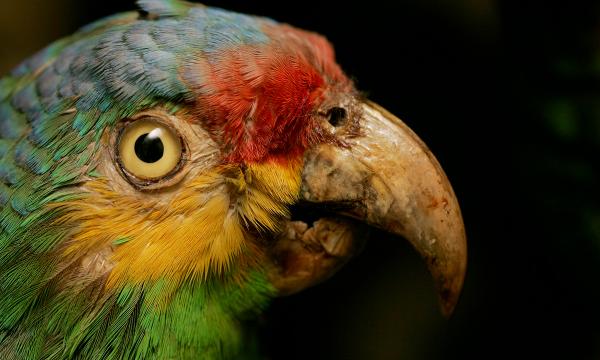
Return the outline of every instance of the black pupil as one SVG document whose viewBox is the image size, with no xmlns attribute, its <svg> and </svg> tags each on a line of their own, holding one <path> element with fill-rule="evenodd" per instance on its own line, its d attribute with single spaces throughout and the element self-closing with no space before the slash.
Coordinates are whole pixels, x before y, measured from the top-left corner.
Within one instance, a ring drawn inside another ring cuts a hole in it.
<svg viewBox="0 0 600 360">
<path fill-rule="evenodd" d="M 150 132 L 142 135 L 136 140 L 135 145 L 135 152 L 138 158 L 142 161 L 146 163 L 153 163 L 159 161 L 163 156 L 164 150 L 164 146 L 162 140 L 157 136 L 150 136 Z"/>
</svg>

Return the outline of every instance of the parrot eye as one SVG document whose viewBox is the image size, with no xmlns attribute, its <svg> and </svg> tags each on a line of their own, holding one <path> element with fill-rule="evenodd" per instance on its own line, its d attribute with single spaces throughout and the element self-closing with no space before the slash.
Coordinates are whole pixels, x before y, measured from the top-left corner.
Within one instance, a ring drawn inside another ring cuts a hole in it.
<svg viewBox="0 0 600 360">
<path fill-rule="evenodd" d="M 124 125 L 117 139 L 117 157 L 124 172 L 128 177 L 134 177 L 145 182 L 159 180 L 175 173 L 181 166 L 184 150 L 182 139 L 175 130 L 154 118 L 144 118 Z"/>
</svg>

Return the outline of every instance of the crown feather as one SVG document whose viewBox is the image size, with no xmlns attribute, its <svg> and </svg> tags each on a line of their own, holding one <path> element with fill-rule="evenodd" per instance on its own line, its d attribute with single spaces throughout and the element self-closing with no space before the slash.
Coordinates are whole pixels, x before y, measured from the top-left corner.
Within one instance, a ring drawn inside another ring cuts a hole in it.
<svg viewBox="0 0 600 360">
<path fill-rule="evenodd" d="M 201 4 L 193 4 L 185 1 L 179 0 L 137 0 L 137 4 L 141 10 L 146 12 L 157 17 L 163 17 L 182 16 L 186 14 L 190 8 L 200 5 Z"/>
</svg>

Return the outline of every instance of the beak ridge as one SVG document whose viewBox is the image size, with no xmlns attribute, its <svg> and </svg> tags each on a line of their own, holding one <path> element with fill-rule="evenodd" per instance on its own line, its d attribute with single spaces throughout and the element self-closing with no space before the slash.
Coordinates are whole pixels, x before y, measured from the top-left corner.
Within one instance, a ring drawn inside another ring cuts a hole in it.
<svg viewBox="0 0 600 360">
<path fill-rule="evenodd" d="M 467 254 L 465 230 L 459 205 L 449 181 L 433 154 L 414 132 L 399 119 L 373 102 L 365 102 L 361 104 L 360 135 L 349 139 L 347 148 L 326 144 L 321 145 L 306 154 L 302 188 L 302 199 L 309 202 L 342 203 L 348 205 L 343 214 L 365 222 L 370 225 L 406 238 L 424 259 L 433 277 L 439 294 L 442 312 L 447 317 L 453 312 L 461 291 L 465 274 Z"/>
</svg>

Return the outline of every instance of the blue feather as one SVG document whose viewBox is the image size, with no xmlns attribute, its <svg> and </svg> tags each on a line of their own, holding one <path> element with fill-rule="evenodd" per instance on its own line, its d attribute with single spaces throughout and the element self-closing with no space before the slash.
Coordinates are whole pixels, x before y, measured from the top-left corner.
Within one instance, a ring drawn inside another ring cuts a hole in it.
<svg viewBox="0 0 600 360">
<path fill-rule="evenodd" d="M 176 16 L 181 16 L 185 15 L 192 5 L 186 2 L 178 0 L 138 0 L 137 3 L 140 8 L 150 14 L 163 17 Z"/>
</svg>

